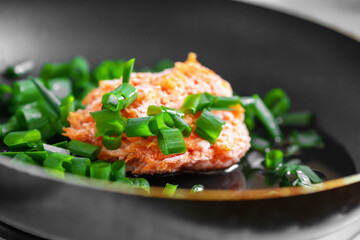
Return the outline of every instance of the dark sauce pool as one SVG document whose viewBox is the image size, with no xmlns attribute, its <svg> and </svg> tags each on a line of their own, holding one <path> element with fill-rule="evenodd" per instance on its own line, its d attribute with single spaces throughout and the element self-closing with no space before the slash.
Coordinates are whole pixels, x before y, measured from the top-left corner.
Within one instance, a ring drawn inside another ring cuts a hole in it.
<svg viewBox="0 0 360 240">
<path fill-rule="evenodd" d="M 255 151 L 249 151 L 239 164 L 236 164 L 227 169 L 214 171 L 198 172 L 194 173 L 190 172 L 183 172 L 165 175 L 136 175 L 136 177 L 143 177 L 147 179 L 151 186 L 164 186 L 168 183 L 178 185 L 178 188 L 190 188 L 196 184 L 204 185 L 205 189 L 229 189 L 233 190 L 250 189 L 259 189 L 279 186 L 278 183 L 272 183 L 262 170 L 262 162 L 264 159 L 263 154 Z M 325 145 L 323 148 L 305 149 L 298 154 L 284 159 L 285 162 L 293 160 L 306 165 L 313 169 L 324 181 L 348 176 L 356 173 L 356 168 L 353 161 L 350 156 L 342 146 L 338 142 L 322 132 L 318 131 L 322 138 Z M 134 177 L 130 173 L 129 177 Z"/>
</svg>

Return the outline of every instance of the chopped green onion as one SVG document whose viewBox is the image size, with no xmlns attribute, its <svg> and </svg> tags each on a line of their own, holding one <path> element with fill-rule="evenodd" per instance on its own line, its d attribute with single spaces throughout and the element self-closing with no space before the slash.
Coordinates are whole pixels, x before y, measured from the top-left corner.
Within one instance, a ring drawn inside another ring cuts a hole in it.
<svg viewBox="0 0 360 240">
<path fill-rule="evenodd" d="M 37 144 L 39 144 L 41 140 L 41 134 L 39 130 L 33 129 L 35 130 L 12 132 L 6 135 L 4 139 L 4 142 L 10 149 L 15 150 L 20 150 L 33 148 L 37 146 Z"/>
<path fill-rule="evenodd" d="M 246 108 L 245 112 L 245 116 L 244 121 L 249 131 L 251 131 L 255 129 L 255 115 L 254 111 L 252 107 L 247 107 L 249 108 Z"/>
<path fill-rule="evenodd" d="M 74 96 L 70 95 L 68 96 L 62 100 L 61 104 L 59 110 L 60 108 L 60 119 L 61 121 L 66 127 L 70 125 L 69 124 L 67 120 L 69 116 L 70 112 L 74 112 L 75 111 L 75 107 L 74 100 L 75 100 Z"/>
<path fill-rule="evenodd" d="M 102 98 L 102 102 L 103 106 L 111 110 L 112 111 L 119 111 L 122 109 L 124 109 L 124 107 L 126 100 L 122 93 L 118 92 L 114 90 L 114 91 L 104 94 Z"/>
<path fill-rule="evenodd" d="M 133 66 L 134 66 L 135 59 L 133 59 L 135 58 L 131 59 L 125 63 L 123 73 L 123 83 L 129 83 L 130 77 L 133 70 Z"/>
<path fill-rule="evenodd" d="M 68 148 L 70 151 L 70 152 L 74 154 L 82 157 L 89 158 L 92 160 L 95 160 L 99 154 L 101 150 L 101 148 L 102 147 L 91 144 L 88 143 L 75 140 L 71 140 L 68 144 Z"/>
<path fill-rule="evenodd" d="M 57 114 L 60 114 L 60 107 L 61 103 L 59 99 L 56 97 L 54 93 L 53 93 L 49 90 L 38 80 L 30 77 L 30 78 L 44 98 L 49 104 L 52 108 Z"/>
<path fill-rule="evenodd" d="M 185 113 L 190 114 L 195 114 L 198 110 L 200 102 L 201 96 L 201 94 L 190 94 L 192 95 L 188 95 L 184 100 L 184 102 L 180 110 Z"/>
<path fill-rule="evenodd" d="M 240 100 L 241 105 L 245 108 L 247 108 L 255 105 L 255 98 L 253 97 L 241 97 Z"/>
<path fill-rule="evenodd" d="M 214 104 L 211 106 L 211 110 L 215 110 L 219 109 L 220 110 L 224 109 L 228 109 L 232 106 L 236 106 L 236 105 L 240 104 L 240 97 L 236 96 L 226 97 L 218 96 Z"/>
<path fill-rule="evenodd" d="M 78 56 L 76 57 L 75 57 L 71 60 L 69 68 L 69 73 L 68 73 L 71 79 L 73 79 L 75 89 L 79 88 L 77 87 L 90 82 L 90 72 L 89 65 L 86 59 L 82 57 Z"/>
<path fill-rule="evenodd" d="M 129 179 L 132 183 L 131 187 L 134 188 L 139 188 L 145 190 L 148 194 L 150 191 L 150 186 L 148 181 L 144 178 L 129 178 Z"/>
<path fill-rule="evenodd" d="M 39 91 L 34 83 L 30 80 L 24 80 L 20 81 L 16 81 L 13 85 L 13 90 L 12 99 L 13 103 L 18 105 L 21 104 L 25 104 L 33 102 L 41 98 Z"/>
<path fill-rule="evenodd" d="M 95 81 L 95 82 L 99 82 L 101 80 L 109 80 L 116 79 L 120 78 L 123 74 L 124 64 L 125 66 L 125 61 L 121 60 L 113 61 L 109 60 L 105 60 L 96 67 L 93 72 L 93 77 Z"/>
<path fill-rule="evenodd" d="M 18 109 L 15 114 L 17 121 L 23 129 L 32 129 L 36 128 L 38 121 L 43 118 L 42 114 L 38 108 L 33 104 L 28 104 Z"/>
<path fill-rule="evenodd" d="M 17 153 L 12 159 L 12 161 L 17 162 L 21 162 L 29 164 L 36 164 L 36 163 L 31 157 L 24 153 L 20 152 L 21 153 Z"/>
<path fill-rule="evenodd" d="M 174 109 L 170 108 L 164 106 L 158 107 L 154 105 L 150 105 L 148 108 L 147 113 L 148 116 L 153 116 L 159 114 L 163 112 L 169 113 L 171 116 L 176 115 L 181 118 L 185 117 L 184 116 L 184 113 L 179 110 Z"/>
<path fill-rule="evenodd" d="M 197 126 L 195 130 L 195 133 L 205 140 L 206 140 L 212 144 L 214 144 L 219 136 L 226 122 L 217 116 L 206 109 L 205 108 L 196 122 L 195 125 Z"/>
<path fill-rule="evenodd" d="M 40 99 L 36 101 L 36 106 L 40 111 L 43 115 L 43 116 L 48 117 L 53 119 L 57 119 L 59 116 L 58 114 L 47 101 L 43 98 Z"/>
<path fill-rule="evenodd" d="M 320 136 L 315 130 L 310 130 L 301 132 L 294 130 L 291 134 L 292 138 L 295 143 L 296 144 L 302 148 L 320 148 L 324 146 L 324 144 L 321 137 Z"/>
<path fill-rule="evenodd" d="M 7 100 L 6 98 L 6 94 L 11 94 L 13 92 L 13 88 L 10 86 L 6 84 L 0 84 L 0 103 L 5 102 L 3 101 Z"/>
<path fill-rule="evenodd" d="M 277 118 L 277 123 L 278 121 L 281 126 L 293 126 L 297 127 L 308 126 L 312 124 L 314 120 L 314 114 L 310 112 L 294 112 L 292 113 L 288 113 L 284 115 Z"/>
<path fill-rule="evenodd" d="M 68 145 L 68 141 L 64 141 L 60 142 L 53 144 L 52 145 L 56 147 L 67 149 Z"/>
<path fill-rule="evenodd" d="M 257 136 L 252 136 L 251 139 L 251 148 L 252 148 L 256 150 L 264 153 L 270 150 L 271 144 L 268 140 L 265 139 Z"/>
<path fill-rule="evenodd" d="M 107 135 L 103 136 L 103 144 L 106 149 L 110 150 L 114 150 L 118 149 L 121 145 L 122 141 L 122 134 L 119 136 L 109 136 Z"/>
<path fill-rule="evenodd" d="M 288 157 L 293 155 L 297 153 L 300 149 L 300 147 L 298 145 L 294 144 L 289 146 L 288 146 L 286 150 L 286 157 Z"/>
<path fill-rule="evenodd" d="M 174 125 L 173 119 L 171 118 L 170 114 L 166 113 L 167 112 L 163 112 L 159 114 L 152 117 L 150 121 L 150 126 L 149 124 L 150 129 L 153 134 L 159 134 L 157 133 L 161 130 L 159 129 L 165 129 L 173 127 Z"/>
<path fill-rule="evenodd" d="M 172 184 L 166 183 L 166 185 L 163 190 L 162 194 L 163 196 L 172 197 L 175 195 L 178 185 L 174 185 Z"/>
<path fill-rule="evenodd" d="M 280 129 L 274 117 L 270 111 L 267 108 L 261 99 L 256 93 L 253 97 L 254 97 L 255 101 L 254 110 L 255 110 L 255 114 L 265 127 L 273 139 L 277 142 L 281 141 L 282 138 Z"/>
<path fill-rule="evenodd" d="M 271 90 L 267 93 L 263 99 L 265 105 L 267 106 L 274 116 L 281 116 L 288 112 L 290 108 L 290 102 L 289 98 L 285 92 L 281 89 L 280 88 L 276 88 Z"/>
<path fill-rule="evenodd" d="M 305 176 L 308 176 L 312 183 L 321 183 L 322 181 L 318 175 L 310 168 L 309 167 L 304 165 L 301 165 L 297 168 L 300 170 L 305 174 L 307 175 Z"/>
<path fill-rule="evenodd" d="M 171 128 L 167 129 L 160 129 L 158 136 L 157 134 L 157 139 L 159 147 L 161 151 L 164 155 L 176 154 L 185 153 L 187 149 L 186 144 L 184 140 L 184 138 L 180 130 L 175 128 L 171 129 Z"/>
<path fill-rule="evenodd" d="M 75 157 L 71 159 L 71 173 L 82 176 L 89 176 L 90 174 L 90 167 L 91 163 L 90 159 L 87 158 Z"/>
<path fill-rule="evenodd" d="M 168 59 L 163 59 L 159 61 L 155 66 L 153 70 L 153 72 L 160 72 L 164 70 L 169 68 L 173 68 L 174 66 L 174 62 Z"/>
<path fill-rule="evenodd" d="M 111 163 L 104 160 L 98 160 L 94 162 L 93 162 L 90 167 L 90 177 L 93 178 L 103 180 L 110 180 L 111 174 Z"/>
<path fill-rule="evenodd" d="M 71 169 L 71 161 L 74 157 L 69 155 L 58 153 L 52 153 L 44 160 L 43 165 L 46 168 L 58 171 L 56 174 L 57 176 L 64 177 L 64 174 L 65 170 L 70 171 Z"/>
<path fill-rule="evenodd" d="M 66 155 L 70 155 L 70 151 L 69 150 L 64 148 L 51 145 L 47 144 L 42 143 L 44 144 L 40 145 L 43 147 L 38 149 L 38 150 L 45 151 L 51 153 L 60 153 Z"/>
<path fill-rule="evenodd" d="M 126 168 L 125 161 L 123 160 L 119 160 L 113 163 L 112 162 L 111 170 L 112 168 L 111 174 L 111 178 L 113 181 L 117 181 L 123 178 L 126 178 Z"/>
<path fill-rule="evenodd" d="M 200 184 L 197 184 L 193 186 L 190 191 L 192 194 L 197 193 L 204 191 L 205 187 L 204 186 Z"/>
<path fill-rule="evenodd" d="M 6 123 L 0 125 L 1 129 L 1 138 L 3 138 L 9 133 L 14 131 L 21 130 L 21 128 L 19 124 L 18 123 L 16 116 L 12 116 Z"/>
<path fill-rule="evenodd" d="M 280 170 L 280 182 L 281 186 L 293 186 L 293 183 L 298 179 L 297 176 L 296 171 L 299 166 L 298 164 L 284 163 Z"/>
<path fill-rule="evenodd" d="M 56 79 L 51 79 L 47 81 L 47 86 L 58 98 L 62 100 L 68 96 L 72 94 L 72 86 L 71 82 L 69 78 L 54 78 Z"/>
<path fill-rule="evenodd" d="M 174 115 L 170 114 L 173 120 L 175 128 L 179 129 L 182 133 L 184 137 L 189 137 L 192 131 L 192 127 L 188 125 L 188 123 L 178 115 Z"/>
<path fill-rule="evenodd" d="M 121 112 L 114 112 L 108 109 L 106 109 L 99 111 L 90 113 L 96 123 L 97 132 L 95 136 L 97 137 L 101 136 L 110 135 L 121 135 L 125 129 L 126 122 L 126 118 L 122 117 Z"/>
<path fill-rule="evenodd" d="M 142 117 L 140 118 L 131 118 L 127 120 L 127 124 L 125 130 L 127 138 L 128 137 L 146 137 L 152 136 L 156 135 L 152 132 L 151 131 L 150 126 L 150 122 L 153 117 Z"/>
<path fill-rule="evenodd" d="M 45 64 L 44 64 L 41 70 L 40 77 L 45 81 L 47 81 L 49 79 L 61 77 L 68 77 L 69 75 L 69 70 L 70 64 L 66 63 L 47 63 Z"/>
<path fill-rule="evenodd" d="M 270 170 L 274 170 L 278 168 L 283 162 L 283 152 L 280 150 L 271 150 L 268 152 L 266 152 L 265 157 L 265 166 Z"/>
<path fill-rule="evenodd" d="M 46 151 L 39 151 L 31 152 L 27 151 L 26 153 L 25 151 L 25 154 L 32 158 L 34 160 L 38 163 L 42 165 L 45 159 L 48 157 L 49 153 Z"/>
<path fill-rule="evenodd" d="M 204 109 L 205 108 L 212 108 L 215 102 L 217 102 L 219 97 L 214 96 L 211 94 L 207 92 L 205 92 L 201 94 L 199 103 L 197 107 L 196 111 L 200 111 Z"/>
<path fill-rule="evenodd" d="M 111 92 L 120 92 L 125 98 L 125 103 L 122 109 L 124 109 L 134 102 L 137 99 L 138 93 L 137 89 L 131 85 L 127 83 L 123 83 L 117 88 L 113 91 Z"/>
<path fill-rule="evenodd" d="M 118 184 L 121 184 L 121 186 L 126 185 L 124 186 L 131 187 L 132 187 L 132 183 L 133 184 L 131 180 L 125 177 L 124 178 L 120 178 L 116 180 L 115 180 L 113 184 L 116 186 L 118 186 Z"/>
<path fill-rule="evenodd" d="M 13 157 L 18 153 L 20 152 L 0 152 L 0 155 L 8 157 L 12 157 L 11 158 Z"/>
<path fill-rule="evenodd" d="M 30 60 L 23 62 L 14 66 L 7 68 L 6 72 L 6 76 L 11 78 L 15 78 L 20 77 L 28 73 L 33 70 L 35 63 L 34 65 L 34 61 Z"/>
</svg>

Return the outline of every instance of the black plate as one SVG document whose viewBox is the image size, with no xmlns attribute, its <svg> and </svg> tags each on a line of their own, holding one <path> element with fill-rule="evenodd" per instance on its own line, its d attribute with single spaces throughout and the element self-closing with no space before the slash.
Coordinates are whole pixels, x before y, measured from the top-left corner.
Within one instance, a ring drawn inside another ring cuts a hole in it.
<svg viewBox="0 0 360 240">
<path fill-rule="evenodd" d="M 83 55 L 94 65 L 105 59 L 129 58 L 136 57 L 138 67 L 150 65 L 164 57 L 183 61 L 189 51 L 197 52 L 200 62 L 214 70 L 231 83 L 235 91 L 245 95 L 256 93 L 262 94 L 274 87 L 282 87 L 291 96 L 294 110 L 308 109 L 317 113 L 317 125 L 344 147 L 354 161 L 357 172 L 360 172 L 360 126 L 360 93 L 360 44 L 352 39 L 318 25 L 280 13 L 240 3 L 224 1 L 97 1 L 2 1 L 0 5 L 0 58 L 2 70 L 8 65 L 27 59 L 34 59 L 39 67 L 46 62 L 68 61 L 75 55 Z M 106 239 L 123 237 L 127 239 L 141 238 L 160 239 L 257 239 L 261 237 L 268 239 L 308 239 L 324 237 L 335 233 L 342 237 L 349 238 L 360 230 L 360 174 L 329 182 L 316 189 L 289 188 L 238 192 L 223 191 L 217 192 L 211 191 L 195 199 L 184 194 L 188 200 L 161 198 L 156 189 L 150 198 L 131 194 L 103 190 L 92 185 L 87 187 L 74 181 L 64 182 L 47 177 L 37 169 L 23 169 L 11 166 L 0 158 L 0 220 L 25 231 L 49 238 Z M 342 156 L 338 156 L 338 167 L 342 168 Z"/>
</svg>

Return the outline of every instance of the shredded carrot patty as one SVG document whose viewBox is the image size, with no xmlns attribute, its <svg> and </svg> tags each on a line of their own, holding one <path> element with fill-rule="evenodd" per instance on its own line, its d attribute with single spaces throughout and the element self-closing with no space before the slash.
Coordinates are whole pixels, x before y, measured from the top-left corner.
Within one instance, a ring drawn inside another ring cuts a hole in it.
<svg viewBox="0 0 360 240">
<path fill-rule="evenodd" d="M 98 158 L 113 162 L 121 159 L 125 160 L 127 170 L 135 174 L 148 174 L 176 172 L 182 170 L 204 170 L 226 168 L 239 161 L 245 154 L 250 146 L 250 139 L 248 131 L 243 121 L 244 115 L 244 110 L 239 104 L 234 111 L 211 111 L 226 122 L 225 126 L 215 144 L 211 145 L 194 133 L 196 120 L 200 117 L 200 112 L 195 115 L 185 114 L 184 120 L 194 129 L 191 135 L 185 138 L 187 150 L 184 154 L 163 155 L 158 146 L 156 136 L 145 139 L 138 137 L 128 138 L 123 134 L 121 147 L 115 150 L 109 150 L 102 146 L 102 137 L 95 137 L 97 131 L 95 123 L 89 112 L 100 111 L 102 106 L 101 102 L 103 94 L 112 91 L 122 83 L 122 79 L 101 81 L 98 88 L 92 90 L 83 101 L 86 109 L 80 109 L 75 112 L 71 112 L 69 117 L 70 127 L 64 129 L 64 136 L 103 147 Z M 209 69 L 203 66 L 197 61 L 195 53 L 190 53 L 186 62 L 176 62 L 174 68 L 165 70 L 159 73 L 131 73 L 130 83 L 138 90 L 138 99 L 121 112 L 124 117 L 131 118 L 146 117 L 147 110 L 149 105 L 163 106 L 179 109 L 187 95 L 197 93 L 208 92 L 217 96 L 232 96 L 232 89 L 229 83 Z"/>
</svg>

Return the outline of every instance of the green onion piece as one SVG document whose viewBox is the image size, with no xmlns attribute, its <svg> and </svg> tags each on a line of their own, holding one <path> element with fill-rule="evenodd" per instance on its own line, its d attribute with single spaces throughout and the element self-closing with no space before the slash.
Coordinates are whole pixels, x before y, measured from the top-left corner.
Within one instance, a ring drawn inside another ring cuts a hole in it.
<svg viewBox="0 0 360 240">
<path fill-rule="evenodd" d="M 171 128 L 167 129 L 160 129 L 158 136 L 157 134 L 157 139 L 159 147 L 161 151 L 164 155 L 177 154 L 185 153 L 187 149 L 186 144 L 184 140 L 184 138 L 180 130 L 175 128 L 171 129 Z"/>
<path fill-rule="evenodd" d="M 180 110 L 185 113 L 190 114 L 196 114 L 196 113 L 198 110 L 202 94 L 190 94 L 192 95 L 188 95 L 184 100 L 184 102 Z"/>
<path fill-rule="evenodd" d="M 82 176 L 89 176 L 90 174 L 90 167 L 91 163 L 90 159 L 86 158 L 75 157 L 71 159 L 71 173 Z"/>
<path fill-rule="evenodd" d="M 295 144 L 296 144 L 302 148 L 320 148 L 324 146 L 324 144 L 320 135 L 314 130 L 302 131 L 304 132 L 296 131 L 296 130 L 291 133 L 291 135 L 293 140 Z"/>
<path fill-rule="evenodd" d="M 167 112 L 163 113 L 163 112 L 159 114 L 152 117 L 150 121 L 150 126 L 149 124 L 150 129 L 153 134 L 159 134 L 157 133 L 161 130 L 159 129 L 165 129 L 170 128 L 174 126 L 174 123 L 170 115 L 171 114 L 165 113 Z"/>
<path fill-rule="evenodd" d="M 37 128 L 33 126 L 38 124 L 36 123 L 41 119 L 43 118 L 42 114 L 35 104 L 28 104 L 18 109 L 15 114 L 17 121 L 23 129 L 32 129 Z"/>
<path fill-rule="evenodd" d="M 21 162 L 29 164 L 36 164 L 36 163 L 31 157 L 24 153 L 20 152 L 21 153 L 17 153 L 12 159 L 13 162 Z"/>
<path fill-rule="evenodd" d="M 215 102 L 217 102 L 219 97 L 213 96 L 212 94 L 205 92 L 201 94 L 199 103 L 197 107 L 196 111 L 201 111 L 205 108 L 212 108 Z"/>
<path fill-rule="evenodd" d="M 62 100 L 61 104 L 59 110 L 60 108 L 60 119 L 63 124 L 65 127 L 69 126 L 68 120 L 67 120 L 69 116 L 70 112 L 74 112 L 75 110 L 75 106 L 74 102 L 75 100 L 74 96 L 70 95 L 68 96 Z"/>
<path fill-rule="evenodd" d="M 21 130 L 21 128 L 19 124 L 18 123 L 16 116 L 12 116 L 6 123 L 0 125 L 1 129 L 1 138 L 4 138 L 8 133 L 16 131 Z"/>
<path fill-rule="evenodd" d="M 94 162 L 93 162 L 90 167 L 90 177 L 92 178 L 109 181 L 111 177 L 111 163 L 104 160 L 98 160 Z"/>
<path fill-rule="evenodd" d="M 241 97 L 240 100 L 241 105 L 245 108 L 247 108 L 255 105 L 255 98 L 253 97 Z"/>
<path fill-rule="evenodd" d="M 95 136 L 97 137 L 101 136 L 110 135 L 121 135 L 123 132 L 125 128 L 126 122 L 126 118 L 122 117 L 121 112 L 114 112 L 108 109 L 106 109 L 99 111 L 90 113 L 96 123 L 97 132 Z"/>
<path fill-rule="evenodd" d="M 17 154 L 20 152 L 0 152 L 0 155 L 12 158 Z"/>
<path fill-rule="evenodd" d="M 251 139 L 251 148 L 255 149 L 256 150 L 264 153 L 270 150 L 271 144 L 269 141 L 263 138 L 256 136 L 252 136 Z"/>
<path fill-rule="evenodd" d="M 34 61 L 30 60 L 23 62 L 14 66 L 7 68 L 6 72 L 6 76 L 10 78 L 15 78 L 20 77 L 28 73 L 33 70 L 35 63 L 34 65 Z"/>
<path fill-rule="evenodd" d="M 147 113 L 148 116 L 154 116 L 163 112 L 169 113 L 171 116 L 176 115 L 182 118 L 184 117 L 184 113 L 179 110 L 174 109 L 170 108 L 164 106 L 158 107 L 154 105 L 150 105 L 148 108 Z"/>
<path fill-rule="evenodd" d="M 44 64 L 41 70 L 40 77 L 45 81 L 47 81 L 49 79 L 61 77 L 68 77 L 69 75 L 69 70 L 70 64 L 66 63 L 46 63 L 48 64 Z"/>
<path fill-rule="evenodd" d="M 70 151 L 69 150 L 64 148 L 51 145 L 47 144 L 44 144 L 43 142 L 42 146 L 43 147 L 38 149 L 38 150 L 45 151 L 49 153 L 60 153 L 66 155 L 70 155 Z"/>
<path fill-rule="evenodd" d="M 206 140 L 212 144 L 214 144 L 219 136 L 225 124 L 225 121 L 224 121 L 206 109 L 205 108 L 196 122 L 195 125 L 197 126 L 195 130 L 195 133 L 199 135 L 202 139 Z"/>
<path fill-rule="evenodd" d="M 299 169 L 305 174 L 308 176 L 312 183 L 321 183 L 322 181 L 320 177 L 310 168 L 309 167 L 304 165 L 301 165 L 297 168 Z"/>
<path fill-rule="evenodd" d="M 86 59 L 82 57 L 78 56 L 76 57 L 75 57 L 71 60 L 69 68 L 69 75 L 72 80 L 73 78 L 75 90 L 78 87 L 76 86 L 82 85 L 86 83 L 89 83 L 90 79 L 90 70 L 89 65 Z"/>
<path fill-rule="evenodd" d="M 27 151 L 26 153 L 25 151 L 25 154 L 32 158 L 34 160 L 38 163 L 42 165 L 45 159 L 48 157 L 49 153 L 46 151 L 39 151 L 31 152 Z"/>
<path fill-rule="evenodd" d="M 39 91 L 34 83 L 30 80 L 24 80 L 22 81 L 16 81 L 13 85 L 13 90 L 12 99 L 13 103 L 17 104 L 17 105 L 21 104 L 25 104 L 33 102 L 41 98 Z"/>
<path fill-rule="evenodd" d="M 11 94 L 13 92 L 13 88 L 10 86 L 6 84 L 0 84 L 0 103 L 5 102 L 3 101 L 7 100 L 6 98 L 6 94 Z"/>
<path fill-rule="evenodd" d="M 193 193 L 198 193 L 204 191 L 205 187 L 204 186 L 200 184 L 197 184 L 195 185 L 191 188 L 190 193 L 195 194 Z"/>
<path fill-rule="evenodd" d="M 56 147 L 67 149 L 68 145 L 68 141 L 64 140 L 66 141 L 62 141 L 54 144 L 51 144 Z"/>
<path fill-rule="evenodd" d="M 278 168 L 283 162 L 283 155 L 284 155 L 282 151 L 280 150 L 271 150 L 268 152 L 266 152 L 265 157 L 265 166 L 270 170 L 274 170 Z"/>
<path fill-rule="evenodd" d="M 118 79 L 123 75 L 123 71 L 125 63 L 125 61 L 121 60 L 114 61 L 108 60 L 106 60 L 102 62 L 94 69 L 93 73 L 93 77 L 95 81 L 95 82 L 99 82 L 101 80 L 105 80 Z"/>
<path fill-rule="evenodd" d="M 150 193 L 150 186 L 148 181 L 144 178 L 129 178 L 129 179 L 132 183 L 131 187 L 134 188 L 139 188 L 144 190 L 148 193 Z"/>
<path fill-rule="evenodd" d="M 294 186 L 309 186 L 311 185 L 311 181 L 309 177 L 299 168 L 297 168 L 296 171 L 297 181 L 296 179 L 293 183 Z"/>
<path fill-rule="evenodd" d="M 10 149 L 15 150 L 21 150 L 33 148 L 37 146 L 37 144 L 39 144 L 41 140 L 41 134 L 39 130 L 33 129 L 35 130 L 12 132 L 6 135 L 4 139 L 4 142 Z"/>
<path fill-rule="evenodd" d="M 61 103 L 59 99 L 56 97 L 54 93 L 53 93 L 49 90 L 38 80 L 30 77 L 30 78 L 44 98 L 49 104 L 52 108 L 57 114 L 60 114 L 60 107 Z"/>
<path fill-rule="evenodd" d="M 113 91 L 119 91 L 125 98 L 126 99 L 125 104 L 123 108 L 124 109 L 134 102 L 137 99 L 138 93 L 137 89 L 131 85 L 127 83 L 123 83 L 116 89 Z"/>
<path fill-rule="evenodd" d="M 245 116 L 244 121 L 249 131 L 251 131 L 255 129 L 255 115 L 254 111 L 252 107 L 247 107 L 245 111 Z"/>
<path fill-rule="evenodd" d="M 47 81 L 47 86 L 49 89 L 51 91 L 61 100 L 72 94 L 72 86 L 71 82 L 69 78 L 54 78 L 56 79 L 51 79 Z"/>
<path fill-rule="evenodd" d="M 160 72 L 164 70 L 169 68 L 173 68 L 174 66 L 174 62 L 168 59 L 163 59 L 159 61 L 155 66 L 153 70 L 153 72 Z"/>
<path fill-rule="evenodd" d="M 235 106 L 239 104 L 240 104 L 240 97 L 236 96 L 226 97 L 218 96 L 216 101 L 215 102 L 211 107 L 212 110 L 221 109 L 227 109 L 231 107 L 231 106 Z"/>
<path fill-rule="evenodd" d="M 111 169 L 111 178 L 113 181 L 117 181 L 123 178 L 126 178 L 126 168 L 125 161 L 123 160 L 119 160 L 113 163 L 112 162 Z"/>
<path fill-rule="evenodd" d="M 184 137 L 189 137 L 192 131 L 192 127 L 188 125 L 188 123 L 178 115 L 174 115 L 170 114 L 173 120 L 175 128 L 179 129 L 182 133 Z"/>
<path fill-rule="evenodd" d="M 48 169 L 57 170 L 56 175 L 60 177 L 64 177 L 64 173 L 66 169 L 66 171 L 71 171 L 71 161 L 74 157 L 69 155 L 58 153 L 52 153 L 44 160 L 43 165 L 44 167 Z"/>
<path fill-rule="evenodd" d="M 75 140 L 71 140 L 68 144 L 68 148 L 70 151 L 70 152 L 74 154 L 82 157 L 89 158 L 92 160 L 95 160 L 99 154 L 101 150 L 101 148 L 102 147 L 91 144 L 88 143 Z"/>
<path fill-rule="evenodd" d="M 127 120 L 126 129 L 125 127 L 126 136 L 129 137 L 143 137 L 143 138 L 156 135 L 152 132 L 151 131 L 150 126 L 150 122 L 153 117 L 142 117 L 140 118 L 131 118 Z"/>
<path fill-rule="evenodd" d="M 134 66 L 135 59 L 133 59 L 135 58 L 131 59 L 125 63 L 123 73 L 123 83 L 129 83 L 130 77 L 133 70 L 133 66 Z"/>
<path fill-rule="evenodd" d="M 118 149 L 121 145 L 122 141 L 122 134 L 119 136 L 109 136 L 107 135 L 103 136 L 103 144 L 106 149 L 110 150 L 114 150 Z"/>
<path fill-rule="evenodd" d="M 291 144 L 288 148 L 287 146 L 286 153 L 286 155 L 284 156 L 288 157 L 293 155 L 297 153 L 300 149 L 300 147 L 298 145 L 294 144 L 292 146 Z"/>
<path fill-rule="evenodd" d="M 263 99 L 265 105 L 267 106 L 274 116 L 281 116 L 288 112 L 290 108 L 290 101 L 288 96 L 283 90 L 279 88 L 276 88 L 271 90 L 267 93 Z"/>
<path fill-rule="evenodd" d="M 278 121 L 281 126 L 283 126 L 300 127 L 307 126 L 311 125 L 313 123 L 314 119 L 314 114 L 310 112 L 294 112 L 292 113 L 288 113 L 284 115 L 277 118 L 277 123 Z"/>
<path fill-rule="evenodd" d="M 49 118 L 56 119 L 59 117 L 58 113 L 55 111 L 54 110 L 50 104 L 43 98 L 40 99 L 36 101 L 36 106 L 40 111 L 43 115 L 44 116 Z"/>
<path fill-rule="evenodd" d="M 299 166 L 298 164 L 284 163 L 280 170 L 280 185 L 283 186 L 291 186 L 295 185 L 293 183 L 298 180 L 297 176 L 296 171 Z"/>
<path fill-rule="evenodd" d="M 124 96 L 119 92 L 115 91 L 113 91 L 103 95 L 102 99 L 102 103 L 104 107 L 111 110 L 112 111 L 119 111 L 122 109 L 124 109 L 124 107 L 126 100 Z"/>
<path fill-rule="evenodd" d="M 163 196 L 172 197 L 175 195 L 178 185 L 174 185 L 172 184 L 166 183 L 166 185 L 163 190 L 162 194 Z"/>
<path fill-rule="evenodd" d="M 261 99 L 256 93 L 254 96 L 255 101 L 254 110 L 256 115 L 265 127 L 273 139 L 277 142 L 281 141 L 282 138 L 280 129 L 274 117 L 270 111 L 267 108 Z"/>
</svg>

